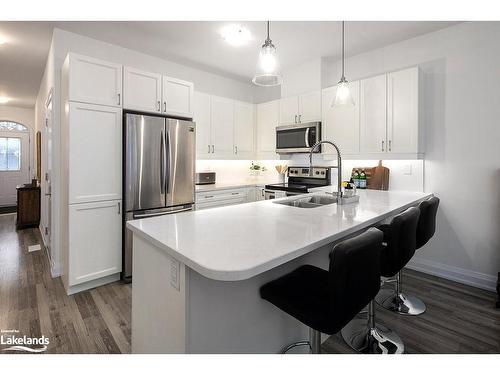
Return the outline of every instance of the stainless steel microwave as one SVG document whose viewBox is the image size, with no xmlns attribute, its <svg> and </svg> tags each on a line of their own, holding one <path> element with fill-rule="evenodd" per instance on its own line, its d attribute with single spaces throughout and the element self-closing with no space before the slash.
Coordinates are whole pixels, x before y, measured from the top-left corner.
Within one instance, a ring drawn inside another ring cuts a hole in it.
<svg viewBox="0 0 500 375">
<path fill-rule="evenodd" d="M 321 122 L 311 122 L 307 123 L 303 123 L 276 127 L 276 152 L 285 154 L 288 153 L 306 153 L 310 152 L 310 148 L 316 143 L 321 140 Z M 318 153 L 321 152 L 321 146 L 314 151 Z"/>
</svg>

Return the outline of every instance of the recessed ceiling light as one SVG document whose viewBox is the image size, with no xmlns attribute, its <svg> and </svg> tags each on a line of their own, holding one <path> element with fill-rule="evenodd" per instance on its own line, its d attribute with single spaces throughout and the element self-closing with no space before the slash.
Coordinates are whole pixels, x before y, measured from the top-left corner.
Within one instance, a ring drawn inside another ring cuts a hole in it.
<svg viewBox="0 0 500 375">
<path fill-rule="evenodd" d="M 0 104 L 4 104 L 8 102 L 9 102 L 10 98 L 9 98 L 5 96 L 0 96 Z"/>
<path fill-rule="evenodd" d="M 231 45 L 235 46 L 239 46 L 245 44 L 252 39 L 250 31 L 246 28 L 242 26 L 237 24 L 229 25 L 224 27 L 221 31 L 221 35 L 224 40 Z"/>
</svg>

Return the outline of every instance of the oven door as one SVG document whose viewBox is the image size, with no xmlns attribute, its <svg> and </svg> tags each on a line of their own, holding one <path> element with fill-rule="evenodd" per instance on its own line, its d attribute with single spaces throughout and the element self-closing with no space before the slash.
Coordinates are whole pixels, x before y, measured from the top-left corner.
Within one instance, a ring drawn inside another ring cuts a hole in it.
<svg viewBox="0 0 500 375">
<path fill-rule="evenodd" d="M 276 127 L 276 153 L 307 153 L 313 145 L 321 139 L 321 122 L 312 122 L 314 123 L 298 124 Z M 317 153 L 321 152 L 321 147 L 319 147 L 314 151 Z"/>
</svg>

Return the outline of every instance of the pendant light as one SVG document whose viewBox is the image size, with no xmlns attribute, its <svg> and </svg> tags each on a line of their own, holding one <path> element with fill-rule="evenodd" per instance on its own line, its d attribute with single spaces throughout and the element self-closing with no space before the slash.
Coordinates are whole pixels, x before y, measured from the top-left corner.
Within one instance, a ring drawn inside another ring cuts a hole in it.
<svg viewBox="0 0 500 375">
<path fill-rule="evenodd" d="M 280 85 L 282 81 L 282 77 L 280 73 L 278 57 L 277 58 L 276 48 L 269 36 L 269 21 L 267 21 L 267 37 L 262 47 L 259 55 L 256 73 L 252 81 L 255 84 L 261 86 L 275 86 Z"/>
<path fill-rule="evenodd" d="M 355 104 L 353 97 L 352 97 L 348 82 L 345 77 L 345 23 L 346 22 L 342 21 L 341 40 L 341 78 L 337 85 L 336 95 L 335 99 L 332 103 L 332 107 L 343 107 L 354 106 Z"/>
</svg>

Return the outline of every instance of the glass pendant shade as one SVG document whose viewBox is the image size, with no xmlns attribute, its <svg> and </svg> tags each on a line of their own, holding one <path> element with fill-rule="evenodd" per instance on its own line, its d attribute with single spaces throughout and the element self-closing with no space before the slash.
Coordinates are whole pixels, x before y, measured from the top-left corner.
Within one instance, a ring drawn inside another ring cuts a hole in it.
<svg viewBox="0 0 500 375">
<path fill-rule="evenodd" d="M 261 86 L 275 86 L 280 85 L 282 81 L 282 77 L 280 73 L 280 69 L 279 62 L 277 54 L 276 49 L 268 35 L 267 39 L 261 49 L 259 56 L 256 71 L 256 73 L 251 81 L 255 84 Z"/>
<path fill-rule="evenodd" d="M 335 99 L 333 103 L 332 102 L 332 107 L 351 107 L 355 105 L 354 99 L 353 98 L 349 86 L 349 84 L 345 78 L 339 82 L 337 86 Z"/>
</svg>

